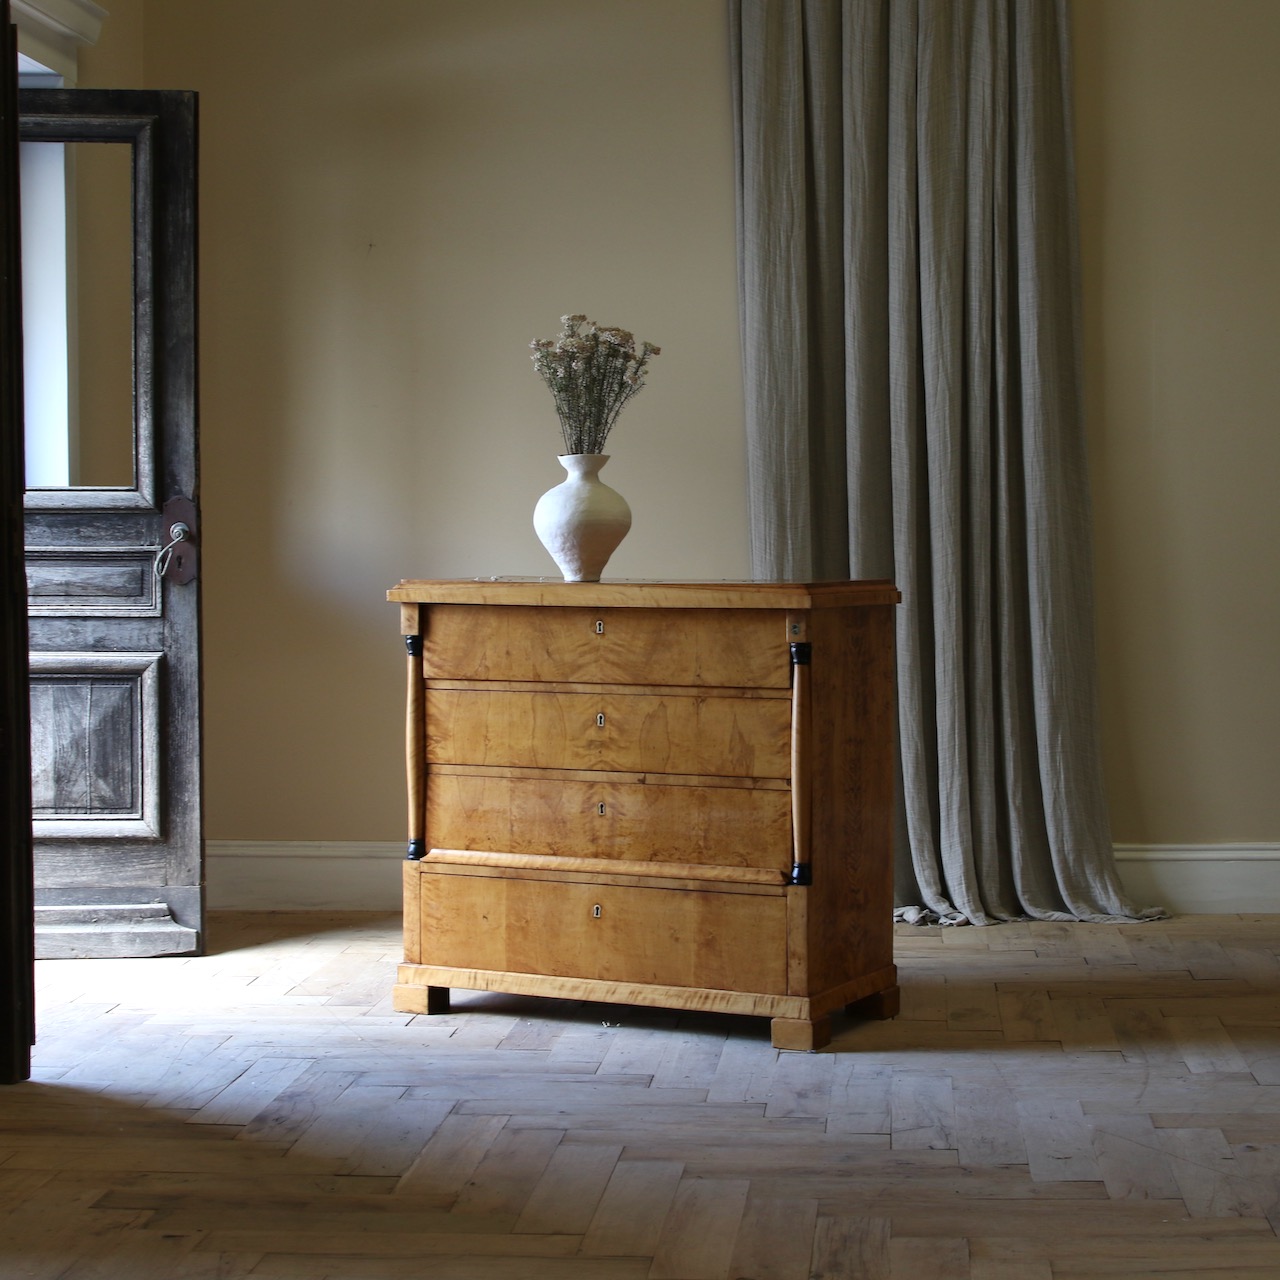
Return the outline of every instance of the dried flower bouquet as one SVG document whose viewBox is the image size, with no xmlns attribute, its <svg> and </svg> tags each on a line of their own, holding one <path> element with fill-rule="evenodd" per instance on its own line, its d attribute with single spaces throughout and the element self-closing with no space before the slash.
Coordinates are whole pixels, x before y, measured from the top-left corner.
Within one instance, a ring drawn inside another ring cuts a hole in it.
<svg viewBox="0 0 1280 1280">
<path fill-rule="evenodd" d="M 602 454 L 608 436 L 623 406 L 641 389 L 650 357 L 660 354 L 660 348 L 645 341 L 637 351 L 635 336 L 624 329 L 600 326 L 580 314 L 560 317 L 564 328 L 556 340 L 542 339 L 531 341 L 533 365 L 550 390 L 560 422 L 566 454 Z"/>
</svg>

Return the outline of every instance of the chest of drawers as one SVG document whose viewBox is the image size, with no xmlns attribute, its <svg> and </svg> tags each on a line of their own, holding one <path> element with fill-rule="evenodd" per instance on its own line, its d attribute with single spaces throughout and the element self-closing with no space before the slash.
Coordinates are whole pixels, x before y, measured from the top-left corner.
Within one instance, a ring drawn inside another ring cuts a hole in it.
<svg viewBox="0 0 1280 1280">
<path fill-rule="evenodd" d="M 813 1049 L 827 1042 L 832 1011 L 856 1004 L 877 1017 L 896 1013 L 897 989 L 892 957 L 893 607 L 899 597 L 890 583 L 575 583 L 505 580 L 403 581 L 387 594 L 399 605 L 408 658 L 407 729 L 409 856 L 405 864 L 405 955 L 394 1007 L 415 1014 L 445 1011 L 451 987 L 767 1016 L 778 1048 Z"/>
</svg>

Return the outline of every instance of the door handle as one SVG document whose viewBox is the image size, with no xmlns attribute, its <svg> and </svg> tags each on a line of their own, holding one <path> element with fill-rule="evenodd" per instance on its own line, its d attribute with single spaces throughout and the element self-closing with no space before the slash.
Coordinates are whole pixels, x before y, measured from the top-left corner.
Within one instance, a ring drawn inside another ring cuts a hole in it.
<svg viewBox="0 0 1280 1280">
<path fill-rule="evenodd" d="M 154 564 L 156 576 L 161 578 L 165 576 L 173 560 L 174 550 L 182 543 L 190 540 L 191 534 L 189 526 L 183 522 L 176 522 L 169 529 L 170 541 L 157 553 Z"/>
<path fill-rule="evenodd" d="M 157 552 L 153 566 L 156 577 L 175 585 L 184 585 L 196 578 L 198 561 L 194 530 L 196 519 L 194 503 L 189 499 L 178 497 L 167 501 L 162 511 L 162 527 L 166 528 L 168 541 Z"/>
</svg>

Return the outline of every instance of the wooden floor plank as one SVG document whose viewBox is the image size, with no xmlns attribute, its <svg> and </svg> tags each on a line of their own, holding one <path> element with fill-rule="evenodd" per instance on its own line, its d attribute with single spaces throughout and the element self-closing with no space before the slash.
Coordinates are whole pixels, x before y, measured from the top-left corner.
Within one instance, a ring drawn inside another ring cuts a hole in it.
<svg viewBox="0 0 1280 1280">
<path fill-rule="evenodd" d="M 891 1223 L 887 1217 L 872 1218 L 834 1215 L 817 1217 L 811 1257 L 811 1280 L 891 1280 L 891 1261 L 890 1257 Z"/>
<path fill-rule="evenodd" d="M 845 1055 L 834 1070 L 826 1128 L 829 1134 L 890 1134 L 892 1125 L 891 1101 L 893 1072 L 890 1066 L 868 1066 L 859 1064 L 857 1055 Z"/>
<path fill-rule="evenodd" d="M 1120 1052 L 1120 1045 L 1103 1000 L 1099 997 L 1076 996 L 1063 998 L 1051 999 L 1059 1040 L 1065 1052 Z"/>
<path fill-rule="evenodd" d="M 1145 1199 L 1178 1201 L 1181 1195 L 1178 1183 L 1165 1155 L 1161 1137 L 1147 1116 L 1109 1116 L 1091 1124 L 1091 1137 L 1094 1155 L 1109 1196 L 1112 1200 Z"/>
<path fill-rule="evenodd" d="M 995 984 L 961 980 L 957 977 L 947 981 L 947 1028 L 952 1031 L 961 1030 L 998 1031 L 1003 1029 L 1000 1006 Z"/>
<path fill-rule="evenodd" d="M 1102 1180 L 1102 1174 L 1093 1150 L 1090 1134 L 1079 1103 L 1054 1099 L 1028 1098 L 1017 1103 L 1016 1108 L 1028 1151 L 1028 1160 L 1032 1178 L 1040 1182 Z"/>
<path fill-rule="evenodd" d="M 551 1258 L 447 1255 L 433 1258 L 427 1268 L 421 1258 L 391 1259 L 375 1254 L 330 1256 L 267 1254 L 252 1273 L 253 1280 L 424 1280 L 424 1275 L 432 1280 L 647 1280 L 649 1264 L 647 1259 L 610 1259 L 559 1257 Z"/>
<path fill-rule="evenodd" d="M 403 1092 L 394 1103 L 379 1109 L 371 1124 L 361 1127 L 355 1136 L 343 1167 L 343 1173 L 361 1177 L 399 1177 L 406 1173 L 425 1146 L 451 1112 L 452 1106 L 447 1102 L 425 1101 L 407 1098 Z"/>
<path fill-rule="evenodd" d="M 145 1226 L 182 1233 L 208 1229 L 212 1221 L 221 1229 L 240 1232 L 281 1232 L 281 1239 L 317 1228 L 316 1197 L 298 1189 L 290 1193 L 265 1194 L 251 1202 L 224 1191 L 211 1193 L 191 1189 L 167 1192 L 153 1187 L 143 1191 L 111 1191 L 94 1202 L 93 1208 L 150 1209 Z M 324 1229 L 337 1235 L 364 1232 L 383 1234 L 497 1234 L 508 1230 L 512 1221 L 512 1214 L 462 1215 L 435 1198 L 380 1195 L 346 1195 L 330 1194 L 325 1201 Z"/>
<path fill-rule="evenodd" d="M 1232 1216 L 1266 1218 L 1269 1200 L 1278 1194 L 1276 1181 L 1270 1181 L 1271 1195 L 1264 1191 L 1259 1194 L 1246 1170 L 1238 1165 L 1233 1151 L 1220 1130 L 1211 1128 L 1167 1128 L 1155 1131 L 1166 1156 L 1178 1191 L 1189 1213 L 1195 1217 L 1219 1217 Z"/>
<path fill-rule="evenodd" d="M 765 1057 L 758 1044 L 737 1040 L 728 1040 L 722 1048 L 714 1073 L 708 1085 L 706 1101 L 711 1104 L 734 1103 L 744 1101 L 751 1089 L 754 1078 Z"/>
<path fill-rule="evenodd" d="M 65 1272 L 61 1280 L 117 1280 L 125 1275 L 131 1280 L 171 1280 L 175 1277 L 215 1277 L 219 1280 L 243 1280 L 250 1275 L 263 1255 L 252 1253 L 214 1253 L 192 1254 L 204 1236 L 199 1230 L 188 1233 L 147 1231 L 139 1227 L 119 1235 L 105 1251 L 93 1257 L 81 1258 Z"/>
<path fill-rule="evenodd" d="M 561 1143 L 553 1151 L 547 1166 L 522 1209 L 514 1228 L 515 1232 L 534 1233 L 585 1234 L 590 1226 L 604 1192 L 622 1153 L 622 1147 Z"/>
<path fill-rule="evenodd" d="M 936 1150 L 949 1150 L 955 1147 L 955 1108 L 951 1075 L 936 1071 L 923 1072 L 903 1070 L 895 1072 L 891 1088 L 892 1142 L 894 1149 L 926 1148 Z"/>
<path fill-rule="evenodd" d="M 334 1106 L 343 1093 L 357 1078 L 355 1073 L 336 1073 L 327 1071 L 313 1061 L 294 1081 L 251 1119 L 240 1132 L 239 1137 L 247 1141 L 292 1146 L 320 1116 Z"/>
<path fill-rule="evenodd" d="M 830 1110 L 831 1084 L 835 1059 L 833 1055 L 813 1054 L 782 1054 L 777 1061 L 766 1103 L 765 1115 L 770 1118 L 790 1116 L 826 1117 Z"/>
<path fill-rule="evenodd" d="M 1165 1020 L 1187 1066 L 1194 1072 L 1249 1072 L 1249 1066 L 1223 1025 L 1219 1014 L 1194 1016 L 1166 1016 Z"/>
<path fill-rule="evenodd" d="M 1102 1182 L 1032 1182 L 1023 1168 L 985 1171 L 957 1164 L 936 1168 L 871 1166 L 856 1171 L 836 1168 L 806 1170 L 800 1177 L 794 1169 L 783 1168 L 770 1172 L 757 1167 L 728 1166 L 708 1170 L 701 1163 L 696 1170 L 701 1176 L 729 1176 L 738 1171 L 751 1179 L 753 1193 L 780 1198 L 819 1198 L 825 1210 L 882 1212 L 888 1207 L 895 1220 L 929 1213 L 933 1207 L 947 1208 L 961 1198 L 983 1216 L 1005 1206 L 1012 1212 L 1041 1212 L 1046 1202 L 1078 1206 L 1089 1211 L 1108 1199 Z M 982 1196 L 972 1196 L 975 1181 L 982 1183 Z"/>
<path fill-rule="evenodd" d="M 926 1275 L 932 1280 L 970 1280 L 969 1243 L 966 1238 L 921 1238 L 895 1235 L 890 1243 L 890 1280 L 915 1280 Z"/>
<path fill-rule="evenodd" d="M 1006 1039 L 1012 1041 L 1059 1041 L 1061 1034 L 1057 1025 L 1055 1003 L 1045 990 L 1019 990 L 1007 991 L 997 989 L 997 1001 L 1000 1017 L 1000 1025 Z"/>
<path fill-rule="evenodd" d="M 617 1163 L 584 1238 L 581 1252 L 586 1255 L 599 1257 L 620 1256 L 637 1256 L 651 1259 L 658 1245 L 664 1223 L 671 1208 L 683 1174 L 683 1166 L 680 1162 L 643 1160 L 623 1161 Z"/>
<path fill-rule="evenodd" d="M 696 1031 L 680 1030 L 669 1037 L 660 1062 L 652 1077 L 651 1086 L 656 1089 L 689 1089 L 708 1090 L 714 1080 L 723 1055 L 726 1041 L 723 1031 Z"/>
<path fill-rule="evenodd" d="M 376 1240 L 376 1255 L 387 1260 L 451 1257 L 463 1252 L 469 1256 L 513 1257 L 523 1259 L 572 1257 L 577 1253 L 581 1237 L 552 1235 L 518 1236 L 506 1231 L 496 1233 L 423 1231 L 388 1234 Z M 273 1229 L 258 1231 L 215 1230 L 205 1237 L 204 1247 L 214 1251 L 238 1253 L 257 1250 L 266 1253 L 282 1253 L 328 1259 L 347 1255 L 360 1256 L 370 1253 L 371 1239 L 368 1231 L 335 1232 L 320 1224 L 309 1230 L 289 1232 Z"/>
<path fill-rule="evenodd" d="M 458 1194 L 454 1210 L 460 1213 L 506 1213 L 517 1219 L 543 1174 L 563 1136 L 562 1131 L 547 1129 L 516 1129 L 508 1125 L 500 1132 Z"/>
<path fill-rule="evenodd" d="M 187 1118 L 189 1122 L 207 1125 L 246 1125 L 312 1064 L 307 1058 L 262 1058 L 250 1063 L 242 1073 L 229 1082 Z"/>
<path fill-rule="evenodd" d="M 471 1116 L 451 1115 L 445 1119 L 422 1149 L 418 1157 L 401 1178 L 396 1189 L 396 1195 L 434 1194 L 456 1198 L 465 1183 L 485 1157 L 506 1123 L 507 1116 Z"/>
<path fill-rule="evenodd" d="M 1065 1271 L 1086 1272 L 1095 1269 L 1112 1274 L 1150 1275 L 1166 1273 L 1180 1278 L 1184 1271 L 1209 1271 L 1216 1267 L 1250 1269 L 1280 1264 L 1280 1243 L 1273 1236 L 1256 1231 L 1236 1238 L 1218 1233 L 1201 1233 L 1197 1223 L 1173 1224 L 1175 1229 L 1165 1230 L 1155 1221 L 1149 1230 L 1126 1234 L 1095 1235 L 1078 1231 L 1056 1238 L 1047 1235 L 992 1237 L 973 1247 L 982 1257 L 1023 1265 L 1052 1257 L 1054 1278 Z"/>
<path fill-rule="evenodd" d="M 746 1179 L 685 1179 L 678 1188 L 660 1235 L 649 1274 L 651 1280 L 723 1280 L 727 1275 L 751 1185 Z"/>
<path fill-rule="evenodd" d="M 971 1251 L 969 1267 L 969 1280 L 1054 1280 L 1051 1264 L 1046 1260 L 1022 1260 L 1018 1261 L 994 1260 L 973 1256 Z"/>
<path fill-rule="evenodd" d="M 727 1273 L 731 1277 L 749 1277 L 753 1280 L 796 1280 L 809 1275 L 817 1213 L 817 1201 L 783 1200 L 751 1196 L 740 1220 Z"/>
<path fill-rule="evenodd" d="M 957 1153 L 962 1165 L 1026 1165 L 1027 1161 L 1026 1143 L 1010 1090 L 1002 1084 L 961 1080 L 954 1085 L 954 1105 Z"/>
</svg>

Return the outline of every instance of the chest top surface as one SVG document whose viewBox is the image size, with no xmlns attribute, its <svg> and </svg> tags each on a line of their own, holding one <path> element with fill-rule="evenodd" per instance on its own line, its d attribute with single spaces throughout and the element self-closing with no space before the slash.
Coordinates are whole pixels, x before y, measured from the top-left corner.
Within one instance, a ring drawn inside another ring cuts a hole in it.
<svg viewBox="0 0 1280 1280">
<path fill-rule="evenodd" d="M 900 594 L 890 581 L 880 580 L 797 583 L 746 581 L 706 582 L 619 580 L 591 583 L 567 583 L 557 579 L 515 577 L 435 580 L 404 579 L 387 592 L 387 599 L 402 604 L 441 604 L 609 607 L 617 608 L 764 609 L 809 610 L 899 603 Z"/>
</svg>

